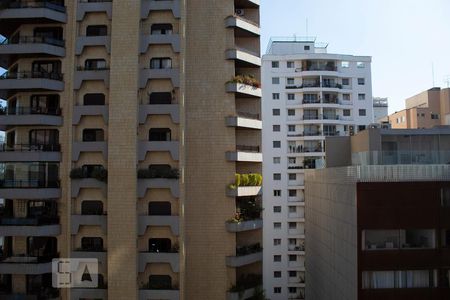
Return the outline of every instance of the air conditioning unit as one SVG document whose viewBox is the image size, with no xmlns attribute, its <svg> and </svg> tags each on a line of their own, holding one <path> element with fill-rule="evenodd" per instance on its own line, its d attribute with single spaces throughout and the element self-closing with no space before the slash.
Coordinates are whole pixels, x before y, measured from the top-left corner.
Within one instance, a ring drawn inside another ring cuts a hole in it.
<svg viewBox="0 0 450 300">
<path fill-rule="evenodd" d="M 240 16 L 244 16 L 245 12 L 244 13 L 244 9 L 236 9 L 235 12 L 236 15 Z"/>
</svg>

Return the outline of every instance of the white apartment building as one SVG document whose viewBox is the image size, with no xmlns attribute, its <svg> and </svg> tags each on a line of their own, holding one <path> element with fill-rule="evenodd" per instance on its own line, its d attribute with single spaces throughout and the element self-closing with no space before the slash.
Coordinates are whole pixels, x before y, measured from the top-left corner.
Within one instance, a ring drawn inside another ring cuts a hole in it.
<svg viewBox="0 0 450 300">
<path fill-rule="evenodd" d="M 263 198 L 264 212 L 263 241 L 264 253 L 263 278 L 266 295 L 270 300 L 305 299 L 305 254 L 305 244 L 304 169 L 323 167 L 325 162 L 325 136 L 338 136 L 351 135 L 365 129 L 373 120 L 373 114 L 371 76 L 371 57 L 334 54 L 327 54 L 327 45 L 320 45 L 312 38 L 277 38 L 271 40 L 267 53 L 263 58 L 262 78 L 263 94 L 263 153 L 264 157 L 263 170 Z"/>
</svg>

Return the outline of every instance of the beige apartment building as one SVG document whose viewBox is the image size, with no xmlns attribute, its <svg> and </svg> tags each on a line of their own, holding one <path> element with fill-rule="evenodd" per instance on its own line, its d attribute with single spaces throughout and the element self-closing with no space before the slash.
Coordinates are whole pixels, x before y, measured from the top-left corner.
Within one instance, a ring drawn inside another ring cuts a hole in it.
<svg viewBox="0 0 450 300">
<path fill-rule="evenodd" d="M 405 100 L 406 107 L 403 111 L 396 112 L 388 116 L 388 120 L 393 129 L 406 129 L 429 128 L 441 125 L 450 125 L 450 89 L 433 88 Z"/>
<path fill-rule="evenodd" d="M 0 46 L 0 66 L 8 71 L 0 77 L 0 97 L 8 103 L 0 112 L 0 125 L 6 137 L 0 151 L 0 299 L 209 299 L 246 299 L 258 294 L 262 276 L 261 155 L 259 9 L 259 0 L 202 1 L 198 0 L 38 0 L 8 0 L 0 2 L 0 33 L 4 39 Z M 52 288 L 51 260 L 57 258 L 96 258 L 99 262 L 98 288 Z"/>
</svg>

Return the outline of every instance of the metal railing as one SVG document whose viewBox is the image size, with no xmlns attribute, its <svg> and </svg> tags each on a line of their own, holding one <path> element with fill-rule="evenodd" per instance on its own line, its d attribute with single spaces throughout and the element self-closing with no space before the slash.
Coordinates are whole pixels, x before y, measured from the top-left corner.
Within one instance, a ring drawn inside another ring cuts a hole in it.
<svg viewBox="0 0 450 300">
<path fill-rule="evenodd" d="M 48 37 L 30 36 L 20 36 L 18 37 L 13 37 L 9 39 L 6 39 L 0 43 L 0 45 L 21 44 L 47 44 L 56 46 L 63 47 L 65 46 L 65 42 L 66 41 Z"/>
<path fill-rule="evenodd" d="M 252 152 L 259 153 L 260 151 L 260 147 L 258 146 L 239 145 L 236 145 L 236 150 L 239 151 L 248 152 Z"/>
<path fill-rule="evenodd" d="M 39 79 L 49 79 L 61 81 L 63 80 L 63 74 L 59 73 L 53 73 L 38 71 L 22 71 L 20 72 L 7 72 L 0 76 L 0 80 L 9 79 L 28 79 L 32 78 Z"/>
<path fill-rule="evenodd" d="M 0 4 L 0 9 L 11 9 L 32 8 L 46 8 L 60 12 L 66 13 L 66 9 L 65 6 L 55 1 L 49 1 L 27 0 L 16 0 L 16 1 L 5 3 Z"/>
<path fill-rule="evenodd" d="M 34 217 L 36 218 L 31 217 L 27 218 L 4 217 L 0 217 L 0 225 L 5 226 L 31 226 L 48 225 L 59 224 L 59 217 L 55 216 L 42 216 L 38 217 Z"/>
<path fill-rule="evenodd" d="M 18 180 L 14 179 L 10 180 L 1 179 L 3 180 L 0 180 L 0 188 L 59 188 L 60 184 L 59 180 L 36 180 L 32 179 Z"/>
<path fill-rule="evenodd" d="M 257 120 L 261 120 L 260 115 L 261 114 L 246 112 L 237 112 L 237 116 L 240 117 L 251 119 Z"/>
<path fill-rule="evenodd" d="M 77 69 L 77 71 L 99 71 L 110 70 L 110 68 L 108 67 L 104 67 L 88 66 L 78 66 Z"/>
<path fill-rule="evenodd" d="M 0 144 L 0 152 L 60 152 L 61 148 L 60 144 L 13 144 L 15 145 Z"/>
<path fill-rule="evenodd" d="M 42 115 L 52 115 L 57 116 L 61 115 L 61 110 L 60 108 L 56 108 L 34 107 L 0 107 L 0 115 L 35 115 L 33 114 Z"/>
</svg>

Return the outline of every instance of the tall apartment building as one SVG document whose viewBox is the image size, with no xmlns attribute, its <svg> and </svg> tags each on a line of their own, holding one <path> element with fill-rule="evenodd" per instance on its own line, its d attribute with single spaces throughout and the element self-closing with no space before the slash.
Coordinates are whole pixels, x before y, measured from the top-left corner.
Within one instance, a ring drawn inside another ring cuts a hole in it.
<svg viewBox="0 0 450 300">
<path fill-rule="evenodd" d="M 450 168 L 448 164 L 450 156 L 450 129 L 447 127 L 421 130 L 405 129 L 370 129 L 350 138 L 327 138 L 327 163 L 329 167 L 321 170 L 311 170 L 306 173 L 306 229 L 308 233 L 306 240 L 307 259 L 306 264 L 308 297 L 317 300 L 351 300 L 394 299 L 437 300 L 450 299 Z"/>
<path fill-rule="evenodd" d="M 304 170 L 323 166 L 325 157 L 325 137 L 350 135 L 366 128 L 372 121 L 373 116 L 371 78 L 371 57 L 332 54 L 328 54 L 325 46 L 316 44 L 314 39 L 283 39 L 272 39 L 267 53 L 263 58 L 263 117 L 265 121 L 263 125 L 263 151 L 265 159 L 263 168 L 264 238 L 264 287 L 270 300 L 305 299 L 305 245 Z"/>
<path fill-rule="evenodd" d="M 262 270 L 261 183 L 256 179 L 262 168 L 260 102 L 259 0 L 202 1 L 198 0 L 75 0 L 7 0 L 0 3 L 0 32 L 7 40 L 0 45 L 0 66 L 8 70 L 0 79 L 0 98 L 7 100 L 7 107 L 0 113 L 0 124 L 6 133 L 6 141 L 0 152 L 0 196 L 2 200 L 0 222 L 0 299 L 238 299 L 239 295 L 252 296 L 254 287 L 261 285 Z M 93 288 L 52 289 L 50 260 L 56 258 L 95 258 L 99 260 L 99 287 Z M 252 181 L 236 184 L 236 174 L 254 173 Z"/>
<path fill-rule="evenodd" d="M 405 101 L 406 108 L 402 111 L 396 112 L 388 116 L 388 120 L 392 128 L 399 129 L 404 129 L 431 128 L 440 125 L 450 125 L 450 88 L 442 89 L 438 87 L 435 87 L 407 99 Z"/>
</svg>

